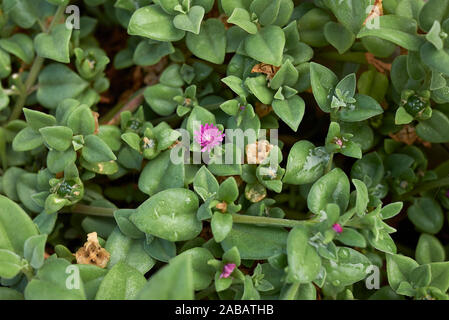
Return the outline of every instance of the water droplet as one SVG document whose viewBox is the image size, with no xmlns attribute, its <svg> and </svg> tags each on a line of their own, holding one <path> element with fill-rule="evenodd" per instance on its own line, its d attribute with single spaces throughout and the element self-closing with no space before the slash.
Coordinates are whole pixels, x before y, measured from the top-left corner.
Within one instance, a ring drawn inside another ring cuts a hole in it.
<svg viewBox="0 0 449 320">
<path fill-rule="evenodd" d="M 333 282 L 332 280 L 332 285 L 337 286 L 341 285 L 340 284 L 340 281 L 338 280 L 334 280 Z"/>
</svg>

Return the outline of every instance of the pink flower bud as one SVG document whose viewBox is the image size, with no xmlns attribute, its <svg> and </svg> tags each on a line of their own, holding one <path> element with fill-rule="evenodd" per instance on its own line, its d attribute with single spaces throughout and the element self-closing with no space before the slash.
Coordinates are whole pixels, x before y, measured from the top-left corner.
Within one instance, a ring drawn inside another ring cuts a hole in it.
<svg viewBox="0 0 449 320">
<path fill-rule="evenodd" d="M 232 263 L 231 263 L 224 265 L 223 271 L 220 276 L 220 278 L 228 278 L 232 273 L 236 267 L 236 265 Z"/>
<path fill-rule="evenodd" d="M 343 145 L 343 141 L 340 139 L 336 139 L 335 143 L 340 147 L 344 146 Z"/>
<path fill-rule="evenodd" d="M 342 233 L 343 231 L 343 229 L 340 224 L 337 223 L 332 226 L 333 230 L 337 233 Z"/>
</svg>

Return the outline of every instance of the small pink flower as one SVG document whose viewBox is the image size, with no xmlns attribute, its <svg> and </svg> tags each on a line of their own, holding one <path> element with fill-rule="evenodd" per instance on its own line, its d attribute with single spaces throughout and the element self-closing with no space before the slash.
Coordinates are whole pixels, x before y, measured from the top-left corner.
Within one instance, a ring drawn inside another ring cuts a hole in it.
<svg viewBox="0 0 449 320">
<path fill-rule="evenodd" d="M 224 265 L 223 271 L 220 276 L 220 278 L 228 278 L 232 273 L 236 267 L 236 265 L 232 263 L 231 263 Z"/>
<path fill-rule="evenodd" d="M 342 233 L 343 231 L 343 229 L 340 224 L 337 223 L 332 226 L 333 230 L 337 233 Z"/>
<path fill-rule="evenodd" d="M 245 110 L 245 106 L 243 104 L 241 107 L 240 105 L 240 110 L 243 110 L 241 111 Z"/>
<path fill-rule="evenodd" d="M 336 139 L 335 143 L 340 147 L 344 146 L 343 145 L 343 141 L 340 139 Z"/>
<path fill-rule="evenodd" d="M 200 125 L 200 130 L 194 132 L 194 138 L 197 143 L 202 147 L 201 151 L 204 152 L 206 151 L 209 152 L 216 146 L 220 145 L 225 135 L 216 127 L 212 124 L 207 124 L 203 125 Z"/>
</svg>

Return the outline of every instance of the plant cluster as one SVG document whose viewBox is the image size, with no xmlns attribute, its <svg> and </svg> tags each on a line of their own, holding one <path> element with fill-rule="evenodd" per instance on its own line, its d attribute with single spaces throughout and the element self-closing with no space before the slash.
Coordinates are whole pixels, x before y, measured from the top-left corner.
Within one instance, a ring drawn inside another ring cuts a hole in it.
<svg viewBox="0 0 449 320">
<path fill-rule="evenodd" d="M 448 224 L 449 186 L 449 0 L 80 0 L 0 0 L 0 299 L 272 299 L 295 300 L 336 299 L 449 299 Z M 222 161 L 232 152 L 234 161 Z"/>
</svg>

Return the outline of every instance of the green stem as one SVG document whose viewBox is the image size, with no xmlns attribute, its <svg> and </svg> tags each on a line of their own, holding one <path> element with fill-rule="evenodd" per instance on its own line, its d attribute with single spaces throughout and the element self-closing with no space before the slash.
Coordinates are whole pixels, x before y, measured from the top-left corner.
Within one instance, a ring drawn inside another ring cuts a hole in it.
<svg viewBox="0 0 449 320">
<path fill-rule="evenodd" d="M 330 157 L 327 164 L 325 171 L 325 173 L 327 173 L 331 171 L 333 162 L 334 153 L 332 152 L 330 155 Z"/>
<path fill-rule="evenodd" d="M 34 275 L 33 268 L 28 264 L 22 268 L 22 272 L 26 277 L 28 281 L 31 281 L 33 279 Z"/>
<path fill-rule="evenodd" d="M 111 208 L 107 208 L 90 206 L 87 205 L 77 204 L 76 205 L 70 208 L 69 212 L 71 213 L 75 213 L 88 215 L 104 217 L 113 217 L 114 212 L 118 209 Z"/>
<path fill-rule="evenodd" d="M 423 184 L 416 188 L 400 196 L 399 196 L 397 200 L 400 201 L 406 200 L 411 197 L 417 194 L 425 192 L 430 190 L 447 186 L 449 186 L 449 177 L 445 177 L 437 180 L 428 182 Z"/>
<path fill-rule="evenodd" d="M 122 112 L 126 111 L 130 111 L 132 112 L 136 110 L 143 102 L 144 98 L 143 93 L 146 88 L 142 88 L 135 93 L 128 102 L 124 103 L 120 103 L 115 106 L 105 115 L 100 119 L 100 124 L 104 124 L 113 125 L 119 124 L 120 120 L 120 116 Z"/>
<path fill-rule="evenodd" d="M 291 228 L 307 224 L 313 223 L 312 221 L 304 220 L 295 220 L 275 218 L 256 216 L 245 215 L 237 214 L 232 214 L 233 219 L 233 223 L 246 224 L 253 224 L 269 226 L 287 227 Z"/>
<path fill-rule="evenodd" d="M 10 117 L 9 121 L 15 120 L 19 118 L 22 112 L 23 107 L 24 107 L 29 94 L 30 90 L 34 85 L 45 60 L 43 57 L 36 56 L 33 63 L 24 86 L 24 90 L 20 94 L 17 100 Z M 48 34 L 52 29 L 58 20 L 63 16 L 65 8 L 64 6 L 59 6 L 51 23 L 47 30 Z"/>
<path fill-rule="evenodd" d="M 245 224 L 249 224 L 271 226 L 286 227 L 291 228 L 302 225 L 315 223 L 314 221 L 308 220 L 294 220 L 275 218 L 257 216 L 253 216 L 237 214 L 232 214 L 233 220 L 234 223 Z M 113 217 L 114 212 L 118 209 L 110 208 L 105 208 L 89 206 L 87 205 L 78 204 L 69 209 L 69 213 L 76 213 L 96 216 L 107 217 Z"/>
</svg>

